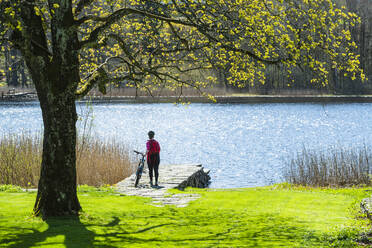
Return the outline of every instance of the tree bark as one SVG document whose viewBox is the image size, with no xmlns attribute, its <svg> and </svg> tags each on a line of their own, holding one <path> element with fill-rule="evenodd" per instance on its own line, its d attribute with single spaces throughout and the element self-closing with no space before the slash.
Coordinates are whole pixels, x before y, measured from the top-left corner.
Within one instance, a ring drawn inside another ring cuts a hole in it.
<svg viewBox="0 0 372 248">
<path fill-rule="evenodd" d="M 77 197 L 76 168 L 76 126 L 77 116 L 75 103 L 77 86 L 80 79 L 79 72 L 79 62 L 77 48 L 78 41 L 76 32 L 71 32 L 71 29 L 65 29 L 59 31 L 56 39 L 60 39 L 54 47 L 54 52 L 52 61 L 46 68 L 46 81 L 42 82 L 35 82 L 42 111 L 44 127 L 44 131 L 43 150 L 41 172 L 38 188 L 38 193 L 34 208 L 35 215 L 40 215 L 44 218 L 51 216 L 60 216 L 77 215 L 81 208 Z"/>
<path fill-rule="evenodd" d="M 38 192 L 36 202 L 34 208 L 35 215 L 41 215 L 44 219 L 50 216 L 73 215 L 77 215 L 81 208 L 77 197 L 76 184 L 76 154 L 75 150 L 76 144 L 76 123 L 77 117 L 75 103 L 75 92 L 66 92 L 66 93 L 51 97 L 45 100 L 40 101 L 43 115 L 44 129 L 43 152 L 40 180 L 38 186 Z"/>
<path fill-rule="evenodd" d="M 76 169 L 76 126 L 77 116 L 75 103 L 77 86 L 80 80 L 79 49 L 79 42 L 72 12 L 72 0 L 50 1 L 50 7 L 55 3 L 60 5 L 56 8 L 51 20 L 50 45 L 48 45 L 46 32 L 43 26 L 41 17 L 36 15 L 33 5 L 25 4 L 21 6 L 21 17 L 25 25 L 23 31 L 14 30 L 11 36 L 12 41 L 22 53 L 35 86 L 41 107 L 44 126 L 43 149 L 40 180 L 38 186 L 38 192 L 34 208 L 35 215 L 45 218 L 53 216 L 66 216 L 77 215 L 81 207 L 77 198 Z"/>
</svg>

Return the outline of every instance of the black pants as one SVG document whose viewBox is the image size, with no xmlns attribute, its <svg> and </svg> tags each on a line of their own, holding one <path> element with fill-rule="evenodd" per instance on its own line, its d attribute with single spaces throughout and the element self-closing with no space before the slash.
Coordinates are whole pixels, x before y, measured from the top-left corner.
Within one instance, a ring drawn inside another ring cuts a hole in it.
<svg viewBox="0 0 372 248">
<path fill-rule="evenodd" d="M 155 181 L 157 184 L 158 180 L 159 172 L 158 172 L 160 161 L 160 157 L 158 153 L 156 154 L 151 154 L 148 159 L 147 163 L 148 163 L 149 174 L 150 180 L 152 183 L 153 175 L 153 170 L 155 174 Z"/>
</svg>

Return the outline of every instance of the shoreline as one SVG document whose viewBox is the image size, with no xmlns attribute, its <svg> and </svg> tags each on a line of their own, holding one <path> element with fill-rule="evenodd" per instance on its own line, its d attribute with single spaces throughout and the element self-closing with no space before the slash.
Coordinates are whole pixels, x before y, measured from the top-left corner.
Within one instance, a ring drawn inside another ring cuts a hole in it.
<svg viewBox="0 0 372 248">
<path fill-rule="evenodd" d="M 355 95 L 323 96 L 312 96 L 308 95 L 304 96 L 287 96 L 265 95 L 259 95 L 255 96 L 215 96 L 216 103 L 225 104 L 239 104 L 262 103 L 332 103 L 372 103 L 372 95 L 365 96 Z M 91 98 L 92 102 L 133 103 L 178 103 L 180 98 L 182 101 L 180 102 L 193 103 L 213 103 L 213 101 L 205 97 L 195 96 L 186 96 L 179 98 L 174 96 L 158 97 L 151 97 L 146 96 L 142 97 L 113 97 L 106 96 L 102 97 L 97 97 Z M 86 102 L 90 98 L 85 98 L 81 100 Z"/>
<path fill-rule="evenodd" d="M 314 95 L 283 96 L 273 95 L 255 95 L 253 96 L 215 96 L 216 103 L 225 104 L 244 104 L 267 103 L 372 103 L 372 95 Z M 142 96 L 138 97 L 130 96 L 97 96 L 93 97 L 84 97 L 76 102 L 83 102 L 90 101 L 93 103 L 130 103 L 134 104 L 147 103 L 183 103 L 181 102 L 190 103 L 213 103 L 213 101 L 205 97 L 199 96 L 184 96 L 180 98 L 175 96 L 164 96 L 160 97 Z M 34 102 L 39 100 L 37 98 L 21 97 L 19 98 L 4 98 L 0 99 L 0 102 Z"/>
</svg>

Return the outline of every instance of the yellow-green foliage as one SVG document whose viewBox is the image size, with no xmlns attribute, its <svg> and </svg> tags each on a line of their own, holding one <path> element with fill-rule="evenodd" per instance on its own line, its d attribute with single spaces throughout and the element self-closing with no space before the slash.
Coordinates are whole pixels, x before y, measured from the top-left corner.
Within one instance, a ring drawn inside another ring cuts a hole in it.
<svg viewBox="0 0 372 248">
<path fill-rule="evenodd" d="M 194 0 L 158 0 L 154 1 L 132 0 L 101 0 L 91 1 L 86 5 L 76 6 L 84 1 L 74 0 L 72 12 L 76 20 L 75 27 L 79 30 L 81 71 L 80 94 L 90 89 L 93 82 L 97 83 L 101 91 L 105 92 L 104 82 L 120 83 L 150 91 L 159 88 L 173 89 L 187 87 L 204 88 L 216 80 L 209 71 L 215 68 L 223 68 L 230 72 L 229 82 L 238 86 L 243 86 L 248 83 L 265 81 L 264 71 L 267 64 L 283 63 L 290 77 L 295 66 L 309 67 L 315 74 L 311 82 L 328 83 L 329 71 L 333 68 L 354 80 L 358 77 L 365 81 L 365 76 L 359 65 L 359 55 L 355 54 L 356 45 L 351 36 L 349 29 L 361 21 L 356 14 L 348 12 L 344 7 L 339 8 L 330 0 L 208 0 L 204 1 Z M 3 14 L 2 20 L 7 28 L 27 33 L 19 16 L 21 0 L 0 0 L 0 6 Z M 32 11 L 44 22 L 45 31 L 50 31 L 52 21 L 69 6 L 56 3 L 47 5 L 47 1 L 37 1 Z M 97 77 L 100 82 L 89 79 Z M 200 75 L 195 78 L 195 71 Z"/>
<path fill-rule="evenodd" d="M 354 247 L 359 234 L 367 227 L 366 219 L 358 218 L 359 201 L 368 195 L 370 188 L 350 189 L 314 189 L 302 187 L 294 187 L 287 184 L 274 186 L 261 188 L 219 190 L 215 189 L 199 190 L 190 189 L 185 193 L 198 193 L 202 197 L 183 209 L 173 206 L 159 207 L 152 206 L 149 199 L 119 195 L 107 188 L 96 190 L 85 186 L 79 189 L 79 198 L 85 210 L 78 219 L 69 218 L 49 219 L 45 222 L 30 216 L 36 193 L 0 193 L 0 247 L 169 247 L 307 247 Z"/>
<path fill-rule="evenodd" d="M 111 47 L 106 49 L 107 55 L 122 57 L 125 63 L 118 62 L 114 72 L 127 72 L 130 67 L 128 63 L 133 66 L 133 70 L 138 72 L 141 83 L 135 84 L 151 89 L 156 81 L 160 85 L 165 76 L 170 88 L 189 85 L 180 76 L 184 70 L 200 69 L 207 70 L 213 66 L 224 67 L 231 72 L 230 82 L 239 86 L 256 81 L 264 82 L 265 78 L 263 72 L 267 63 L 275 63 L 279 61 L 285 64 L 289 74 L 296 65 L 308 66 L 317 76 L 313 78 L 312 82 L 328 83 L 328 73 L 331 67 L 343 71 L 354 79 L 359 75 L 363 80 L 365 76 L 359 68 L 359 56 L 352 52 L 356 47 L 348 28 L 359 22 L 359 18 L 353 13 L 349 13 L 343 8 L 336 8 L 331 0 L 264 1 L 258 0 L 247 1 L 231 0 L 226 1 L 210 0 L 206 1 L 163 1 L 143 9 L 175 20 L 169 22 L 139 15 L 131 15 L 111 25 L 110 30 L 102 34 L 101 43 L 110 42 Z M 90 10 L 94 13 L 111 13 L 119 10 L 125 5 L 135 8 L 145 3 L 138 0 L 116 1 L 113 8 L 105 7 L 104 2 L 93 5 Z M 96 49 L 92 47 L 86 50 L 87 56 L 93 58 L 97 61 L 83 67 L 91 71 L 101 63 Z M 210 77 L 203 82 L 193 82 L 193 86 L 204 87 L 208 81 L 215 81 Z M 91 20 L 88 24 L 88 32 L 100 23 Z M 129 58 L 125 55 L 129 50 L 137 56 Z M 145 65 L 145 70 L 136 69 L 137 65 Z M 158 68 L 163 75 L 154 77 Z M 120 34 L 120 38 L 112 35 L 112 33 Z"/>
</svg>

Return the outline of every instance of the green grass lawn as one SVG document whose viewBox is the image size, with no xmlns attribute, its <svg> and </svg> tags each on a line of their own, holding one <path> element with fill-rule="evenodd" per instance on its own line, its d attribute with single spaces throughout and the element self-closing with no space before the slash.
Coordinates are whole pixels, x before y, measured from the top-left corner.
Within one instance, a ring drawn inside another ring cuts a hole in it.
<svg viewBox="0 0 372 248">
<path fill-rule="evenodd" d="M 332 247 L 354 247 L 351 239 L 355 238 L 355 234 L 368 225 L 364 218 L 356 218 L 360 199 L 369 195 L 367 189 L 342 189 L 338 190 L 324 189 L 289 188 L 281 186 L 227 190 L 216 190 L 212 189 L 202 190 L 190 189 L 185 192 L 198 192 L 202 197 L 183 209 L 172 206 L 158 207 L 149 205 L 151 200 L 137 197 L 121 196 L 110 190 L 96 190 L 86 187 L 80 188 L 79 197 L 84 210 L 80 218 L 72 219 L 62 218 L 48 220 L 44 222 L 39 218 L 32 217 L 31 213 L 36 193 L 0 192 L 0 247 L 69 247 L 174 247 Z"/>
</svg>

